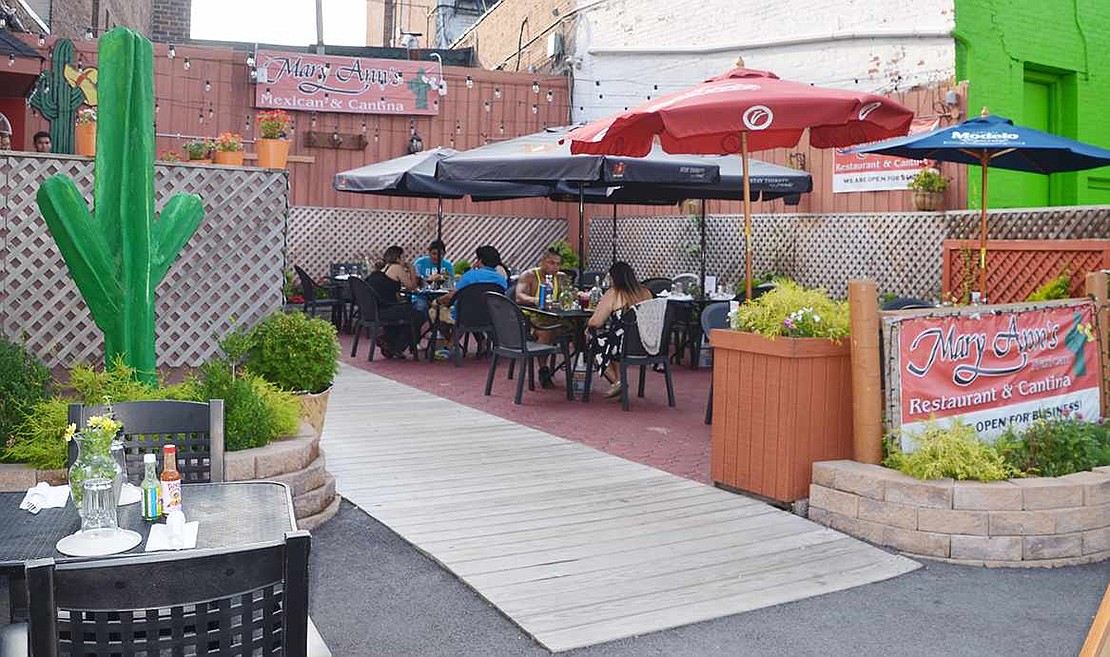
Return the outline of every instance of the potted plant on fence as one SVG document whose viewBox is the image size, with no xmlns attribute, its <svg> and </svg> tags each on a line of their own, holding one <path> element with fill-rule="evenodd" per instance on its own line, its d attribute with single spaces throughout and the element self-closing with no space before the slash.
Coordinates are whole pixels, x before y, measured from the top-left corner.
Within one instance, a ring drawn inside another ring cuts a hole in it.
<svg viewBox="0 0 1110 657">
<path fill-rule="evenodd" d="M 338 370 L 339 343 L 334 325 L 322 319 L 311 318 L 299 312 L 290 313 L 276 312 L 257 325 L 250 333 L 246 364 L 249 371 L 273 383 L 282 389 L 296 393 L 301 399 L 303 416 L 320 435 L 333 379 Z"/>
<path fill-rule="evenodd" d="M 97 114 L 96 109 L 89 107 L 78 110 L 74 135 L 75 139 L 75 154 L 94 158 L 96 149 L 96 134 Z"/>
<path fill-rule="evenodd" d="M 290 143 L 285 138 L 292 127 L 292 117 L 282 109 L 259 112 L 257 122 L 261 137 L 255 141 L 259 167 L 285 169 Z"/>
<path fill-rule="evenodd" d="M 915 208 L 920 211 L 936 211 L 943 208 L 944 193 L 949 185 L 949 180 L 941 175 L 937 168 L 925 167 L 907 184 L 913 192 L 913 200 Z"/>
<path fill-rule="evenodd" d="M 215 143 L 214 160 L 216 164 L 231 166 L 243 166 L 244 161 L 243 144 L 241 135 L 229 132 L 223 132 L 217 138 Z"/>
<path fill-rule="evenodd" d="M 714 407 L 711 446 L 711 476 L 715 483 L 785 503 L 808 497 L 812 462 L 852 457 L 852 411 L 848 305 L 831 299 L 821 290 L 807 290 L 791 281 L 779 279 L 774 289 L 730 313 L 731 330 L 713 330 L 710 337 L 714 350 L 712 403 Z"/>
<path fill-rule="evenodd" d="M 211 160 L 210 155 L 215 144 L 210 140 L 204 139 L 197 139 L 183 143 L 183 148 L 187 153 L 189 162 L 195 164 L 211 164 Z"/>
</svg>

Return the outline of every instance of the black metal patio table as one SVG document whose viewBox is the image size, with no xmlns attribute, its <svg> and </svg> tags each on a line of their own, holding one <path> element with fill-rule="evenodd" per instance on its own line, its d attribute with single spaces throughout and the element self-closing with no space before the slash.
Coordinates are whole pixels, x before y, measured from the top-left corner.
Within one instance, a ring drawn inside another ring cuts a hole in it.
<svg viewBox="0 0 1110 657">
<path fill-rule="evenodd" d="M 544 326 L 538 326 L 535 320 L 537 315 L 550 318 L 553 322 L 560 321 L 573 323 L 573 340 L 574 350 L 570 355 L 570 361 L 565 361 L 556 365 L 552 370 L 550 375 L 553 379 L 555 374 L 562 368 L 571 374 L 570 363 L 580 354 L 588 354 L 588 347 L 585 336 L 585 326 L 594 311 L 580 308 L 572 308 L 566 309 L 560 308 L 540 309 L 532 307 L 527 307 L 529 319 L 534 328 L 544 329 Z"/>
<path fill-rule="evenodd" d="M 296 529 L 293 505 L 288 486 L 277 482 L 226 482 L 205 484 L 190 484 L 183 486 L 183 510 L 187 520 L 200 522 L 196 548 L 222 548 L 281 541 L 285 533 Z M 151 523 L 141 520 L 139 503 L 119 507 L 119 527 L 137 532 L 144 538 L 140 544 L 127 552 L 103 557 L 69 557 L 57 551 L 54 546 L 62 538 L 80 530 L 80 517 L 71 501 L 61 508 L 44 509 L 34 515 L 18 508 L 25 492 L 0 493 L 0 571 L 0 575 L 21 577 L 25 562 L 40 558 L 53 558 L 59 562 L 105 559 L 143 552 Z"/>
<path fill-rule="evenodd" d="M 440 310 L 438 308 L 435 313 L 429 319 L 429 328 L 427 334 L 426 359 L 431 363 L 434 359 L 435 344 L 438 339 L 441 323 L 439 317 Z M 428 299 L 430 309 L 437 299 L 450 293 L 447 289 L 423 288 L 403 293 L 411 298 L 416 297 L 422 297 Z"/>
</svg>

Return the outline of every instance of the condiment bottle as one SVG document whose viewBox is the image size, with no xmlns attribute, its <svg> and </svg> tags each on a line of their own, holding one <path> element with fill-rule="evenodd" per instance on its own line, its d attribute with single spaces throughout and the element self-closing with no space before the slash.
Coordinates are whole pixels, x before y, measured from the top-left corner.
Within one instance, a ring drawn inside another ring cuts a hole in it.
<svg viewBox="0 0 1110 657">
<path fill-rule="evenodd" d="M 162 515 L 161 483 L 156 472 L 157 463 L 155 454 L 149 453 L 143 455 L 143 460 L 145 472 L 141 485 L 142 501 L 142 518 L 147 521 L 154 521 L 159 519 Z"/>
<path fill-rule="evenodd" d="M 163 470 L 161 476 L 162 506 L 163 514 L 167 515 L 175 510 L 180 510 L 182 502 L 181 491 L 181 476 L 176 467 L 176 446 L 166 444 L 163 448 Z"/>
</svg>

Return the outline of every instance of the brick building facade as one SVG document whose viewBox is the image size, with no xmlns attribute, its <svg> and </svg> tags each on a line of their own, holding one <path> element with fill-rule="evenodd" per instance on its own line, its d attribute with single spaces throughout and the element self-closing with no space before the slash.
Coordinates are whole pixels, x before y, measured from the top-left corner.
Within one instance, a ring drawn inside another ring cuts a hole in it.
<svg viewBox="0 0 1110 657">
<path fill-rule="evenodd" d="M 90 29 L 97 35 L 117 26 L 125 26 L 150 36 L 151 32 L 153 8 L 160 0 L 34 0 L 26 4 L 38 20 L 24 21 L 24 28 L 32 32 L 39 32 L 44 25 L 50 34 L 71 39 L 83 39 Z"/>
<path fill-rule="evenodd" d="M 191 26 L 191 0 L 153 0 L 151 39 L 157 42 L 183 42 L 189 39 Z"/>
</svg>

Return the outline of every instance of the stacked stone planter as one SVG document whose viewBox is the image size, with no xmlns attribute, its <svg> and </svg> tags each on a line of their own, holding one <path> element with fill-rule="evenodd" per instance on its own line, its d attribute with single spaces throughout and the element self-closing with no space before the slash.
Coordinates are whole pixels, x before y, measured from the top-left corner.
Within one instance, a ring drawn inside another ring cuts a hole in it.
<svg viewBox="0 0 1110 657">
<path fill-rule="evenodd" d="M 341 499 L 335 494 L 335 478 L 325 470 L 325 456 L 319 445 L 319 433 L 306 422 L 302 422 L 297 436 L 278 439 L 263 447 L 225 453 L 225 477 L 227 481 L 266 480 L 277 481 L 287 484 L 291 491 L 298 528 L 311 530 L 321 525 L 337 513 Z M 0 491 L 23 491 L 42 480 L 54 484 L 60 483 L 59 474 L 64 481 L 64 471 L 40 471 L 21 465 L 0 464 Z"/>
<path fill-rule="evenodd" d="M 814 464 L 809 503 L 809 519 L 856 537 L 909 554 L 963 564 L 993 566 L 1066 566 L 1110 559 L 1110 466 L 1054 478 L 1035 477 L 988 483 L 951 480 L 921 481 L 887 468 L 850 461 L 828 461 Z"/>
<path fill-rule="evenodd" d="M 291 491 L 298 528 L 310 530 L 319 526 L 335 515 L 339 507 L 340 499 L 335 492 L 335 477 L 325 470 L 325 456 L 319 445 L 320 439 L 318 431 L 306 422 L 302 421 L 297 436 L 277 439 L 264 447 L 225 453 L 225 473 L 227 481 L 262 480 L 278 481 L 288 485 Z"/>
</svg>

